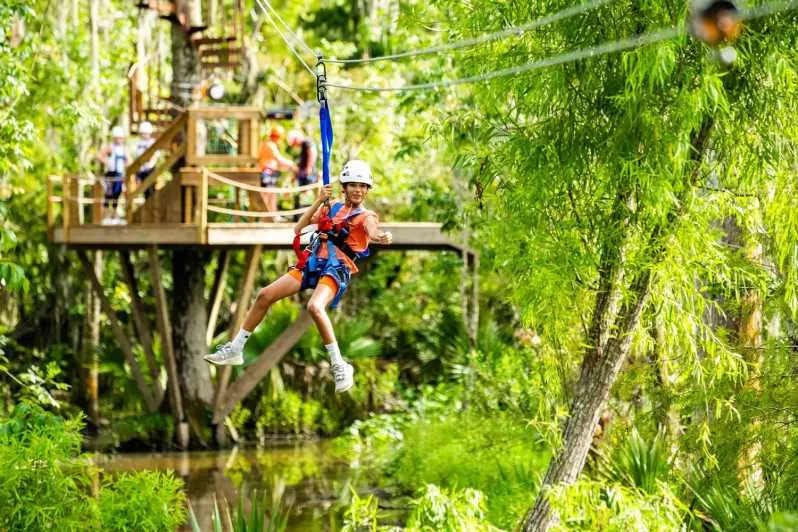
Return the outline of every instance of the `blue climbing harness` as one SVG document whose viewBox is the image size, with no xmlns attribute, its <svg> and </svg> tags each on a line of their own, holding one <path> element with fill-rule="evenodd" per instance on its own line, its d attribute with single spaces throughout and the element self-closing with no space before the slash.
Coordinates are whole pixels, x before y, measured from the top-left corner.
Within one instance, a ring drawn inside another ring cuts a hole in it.
<svg viewBox="0 0 798 532">
<path fill-rule="evenodd" d="M 331 222 L 345 204 L 338 202 L 331 206 L 329 213 L 320 220 L 318 229 L 313 236 L 307 250 L 306 261 L 300 260 L 296 267 L 303 272 L 301 289 L 315 288 L 321 278 L 326 275 L 332 278 L 337 282 L 338 290 L 329 308 L 336 309 L 350 282 L 351 273 L 346 264 L 339 260 L 336 254 L 336 247 L 353 261 L 369 256 L 368 248 L 361 252 L 357 252 L 351 249 L 346 242 L 349 232 L 350 220 L 366 211 L 360 206 L 336 224 Z M 326 242 L 327 249 L 327 257 L 321 259 L 317 253 Z"/>
</svg>

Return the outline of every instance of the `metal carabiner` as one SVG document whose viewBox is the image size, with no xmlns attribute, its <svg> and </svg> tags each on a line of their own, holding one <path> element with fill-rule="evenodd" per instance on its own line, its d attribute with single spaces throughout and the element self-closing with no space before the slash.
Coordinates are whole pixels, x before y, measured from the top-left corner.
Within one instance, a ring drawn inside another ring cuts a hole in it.
<svg viewBox="0 0 798 532">
<path fill-rule="evenodd" d="M 326 83 L 327 79 L 326 72 L 326 64 L 325 66 L 323 55 L 319 54 L 317 57 L 316 72 L 317 98 L 320 104 L 327 101 L 327 96 L 326 94 L 327 90 Z"/>
</svg>

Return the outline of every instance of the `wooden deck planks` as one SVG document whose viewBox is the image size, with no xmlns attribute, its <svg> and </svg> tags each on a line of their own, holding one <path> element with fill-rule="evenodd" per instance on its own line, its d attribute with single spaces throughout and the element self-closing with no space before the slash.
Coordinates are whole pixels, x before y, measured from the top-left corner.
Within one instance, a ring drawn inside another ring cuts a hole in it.
<svg viewBox="0 0 798 532">
<path fill-rule="evenodd" d="M 255 245 L 262 245 L 264 249 L 290 249 L 293 237 L 293 223 L 211 223 L 207 225 L 207 243 L 202 245 L 196 225 L 173 224 L 92 225 L 71 226 L 66 234 L 62 227 L 55 227 L 53 238 L 56 243 L 63 243 L 71 246 L 107 249 L 142 248 L 152 244 L 163 246 L 199 246 L 215 248 L 243 248 Z M 380 224 L 383 229 L 393 234 L 394 244 L 384 249 L 413 250 L 442 250 L 463 251 L 463 246 L 459 238 L 442 233 L 440 224 L 427 222 L 394 222 Z"/>
</svg>

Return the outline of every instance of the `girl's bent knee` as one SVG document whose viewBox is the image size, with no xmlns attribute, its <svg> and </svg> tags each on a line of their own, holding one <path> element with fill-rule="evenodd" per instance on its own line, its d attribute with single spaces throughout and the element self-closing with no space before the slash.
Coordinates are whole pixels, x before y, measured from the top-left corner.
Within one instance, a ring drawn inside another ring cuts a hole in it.
<svg viewBox="0 0 798 532">
<path fill-rule="evenodd" d="M 256 302 L 262 305 L 270 305 L 274 302 L 273 300 L 274 298 L 272 292 L 268 287 L 265 287 L 258 291 Z"/>
<path fill-rule="evenodd" d="M 317 301 L 312 300 L 307 303 L 307 309 L 311 316 L 316 317 L 323 315 L 325 311 L 324 305 Z"/>
</svg>

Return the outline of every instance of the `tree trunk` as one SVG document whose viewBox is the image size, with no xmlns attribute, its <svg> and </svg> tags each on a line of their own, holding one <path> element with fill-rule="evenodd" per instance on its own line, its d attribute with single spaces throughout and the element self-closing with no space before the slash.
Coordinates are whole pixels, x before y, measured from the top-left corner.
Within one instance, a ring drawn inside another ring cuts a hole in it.
<svg viewBox="0 0 798 532">
<path fill-rule="evenodd" d="M 100 337 L 101 304 L 99 295 L 95 293 L 89 284 L 88 297 L 88 309 L 87 316 L 89 337 L 88 342 L 84 343 L 84 358 L 86 369 L 86 380 L 85 385 L 87 416 L 90 423 L 96 431 L 100 425 L 99 398 L 99 385 L 98 380 L 99 368 L 98 349 Z M 94 254 L 93 260 L 94 270 L 98 278 L 102 280 L 103 266 L 103 252 L 98 250 Z"/>
<path fill-rule="evenodd" d="M 208 366 L 203 357 L 207 352 L 206 336 L 207 318 L 207 305 L 205 299 L 205 268 L 208 256 L 197 249 L 175 249 L 172 254 L 173 287 L 171 313 L 173 344 L 183 399 L 183 408 L 190 424 L 200 441 L 207 441 L 210 434 L 208 430 L 208 410 L 212 404 L 214 391 Z M 182 107 L 187 107 L 191 104 L 200 81 L 200 60 L 197 48 L 191 45 L 188 34 L 176 20 L 171 26 L 172 73 L 171 100 Z M 175 166 L 174 173 L 184 164 L 182 159 Z"/>
<path fill-rule="evenodd" d="M 583 468 L 601 410 L 606 403 L 611 389 L 631 346 L 632 334 L 639 322 L 650 292 L 651 274 L 649 269 L 642 269 L 631 284 L 622 302 L 625 272 L 625 243 L 622 236 L 619 242 L 609 242 L 601 258 L 599 288 L 588 340 L 591 347 L 584 359 L 569 418 L 564 431 L 562 448 L 551 461 L 534 506 L 525 517 L 522 527 L 523 532 L 547 531 L 557 520 L 557 516 L 552 514 L 546 491 L 553 485 L 573 483 Z M 649 264 L 658 264 L 664 255 L 666 237 L 682 214 L 686 198 L 692 193 L 700 177 L 700 170 L 713 120 L 705 116 L 700 128 L 691 135 L 692 163 L 676 208 L 670 211 L 665 221 L 654 228 L 648 239 L 651 252 Z M 633 211 L 633 196 L 621 197 L 614 211 L 619 214 L 617 227 L 629 224 L 628 214 Z M 625 203 L 625 209 L 618 209 L 621 202 Z"/>
<path fill-rule="evenodd" d="M 557 516 L 552 514 L 546 492 L 549 487 L 559 484 L 570 484 L 574 482 L 584 466 L 601 410 L 606 403 L 612 386 L 631 347 L 632 333 L 637 326 L 648 298 L 650 285 L 650 272 L 644 271 L 634 284 L 627 305 L 619 317 L 616 335 L 611 337 L 603 350 L 596 344 L 586 356 L 571 412 L 563 434 L 563 446 L 556 457 L 551 461 L 535 505 L 525 518 L 522 531 L 545 531 L 556 522 Z M 601 294 L 597 302 L 597 308 L 605 308 L 598 319 L 611 320 L 609 305 L 603 305 Z"/>
<path fill-rule="evenodd" d="M 206 253 L 193 249 L 176 249 L 172 253 L 173 300 L 170 311 L 173 328 L 173 342 L 181 389 L 183 393 L 184 409 L 195 432 L 207 427 L 208 409 L 213 402 L 214 392 L 207 363 L 202 359 L 207 352 L 206 336 L 207 314 L 207 305 L 204 296 Z M 208 434 L 200 434 L 202 439 L 206 439 Z"/>
</svg>

